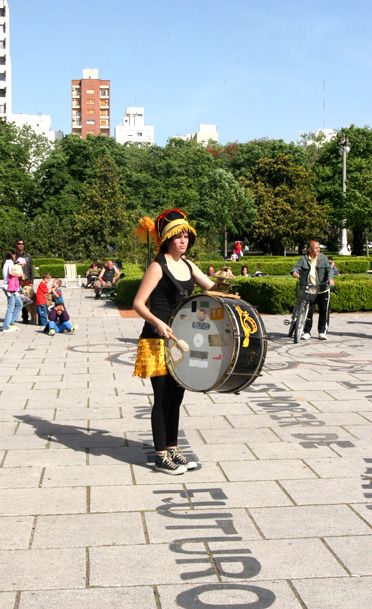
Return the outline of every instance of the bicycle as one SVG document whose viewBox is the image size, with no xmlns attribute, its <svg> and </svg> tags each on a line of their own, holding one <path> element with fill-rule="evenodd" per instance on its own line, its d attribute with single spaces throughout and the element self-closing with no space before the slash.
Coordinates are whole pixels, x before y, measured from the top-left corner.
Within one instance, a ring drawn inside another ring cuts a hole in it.
<svg viewBox="0 0 372 609">
<path fill-rule="evenodd" d="M 298 343 L 301 339 L 306 321 L 310 304 L 314 302 L 318 294 L 330 290 L 330 286 L 329 282 L 324 282 L 319 285 L 307 284 L 299 287 L 297 302 L 293 310 L 291 320 L 285 320 L 284 323 L 289 326 L 288 333 L 288 337 L 294 336 L 294 343 Z"/>
</svg>

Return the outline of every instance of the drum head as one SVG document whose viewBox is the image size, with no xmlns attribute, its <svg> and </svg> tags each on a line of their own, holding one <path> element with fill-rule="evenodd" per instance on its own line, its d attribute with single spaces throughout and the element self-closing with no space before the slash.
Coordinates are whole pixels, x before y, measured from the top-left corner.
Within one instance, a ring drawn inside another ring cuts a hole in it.
<svg viewBox="0 0 372 609">
<path fill-rule="evenodd" d="M 257 313 L 245 301 L 200 294 L 186 299 L 175 311 L 169 323 L 175 337 L 188 345 L 178 345 L 170 339 L 166 348 L 166 357 L 169 370 L 173 377 L 180 385 L 189 390 L 206 392 L 211 390 L 233 392 L 253 382 L 262 366 L 266 349 L 263 339 L 264 329 Z M 248 306 L 254 314 L 254 318 L 247 311 Z M 252 325 L 248 326 L 247 318 Z"/>
</svg>

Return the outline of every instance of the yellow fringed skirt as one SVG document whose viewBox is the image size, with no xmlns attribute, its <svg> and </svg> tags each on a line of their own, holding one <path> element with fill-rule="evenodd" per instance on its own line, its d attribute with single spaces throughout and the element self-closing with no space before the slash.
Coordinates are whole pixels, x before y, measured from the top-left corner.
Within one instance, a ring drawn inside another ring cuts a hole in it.
<svg viewBox="0 0 372 609">
<path fill-rule="evenodd" d="M 165 355 L 165 342 L 163 339 L 155 338 L 140 338 L 138 342 L 135 369 L 133 373 L 133 376 L 144 378 L 167 375 L 169 372 L 166 364 Z"/>
</svg>

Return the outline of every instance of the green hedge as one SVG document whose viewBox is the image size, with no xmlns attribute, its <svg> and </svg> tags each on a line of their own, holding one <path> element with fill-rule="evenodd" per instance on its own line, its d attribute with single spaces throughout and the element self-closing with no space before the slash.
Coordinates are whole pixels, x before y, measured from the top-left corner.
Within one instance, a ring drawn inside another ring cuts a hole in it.
<svg viewBox="0 0 372 609">
<path fill-rule="evenodd" d="M 60 258 L 44 258 L 40 257 L 42 258 L 33 258 L 33 264 L 34 266 L 47 265 L 64 264 L 64 259 Z"/>
<path fill-rule="evenodd" d="M 290 312 L 296 299 L 297 282 L 290 278 L 259 277 L 255 278 L 242 278 L 238 277 L 233 291 L 238 292 L 243 299 L 249 302 L 257 308 L 259 312 L 273 314 L 286 314 Z M 331 293 L 331 309 L 336 312 L 349 311 L 372 311 L 372 281 L 367 276 L 366 280 L 362 278 L 345 280 L 337 282 Z M 130 309 L 142 278 L 126 278 L 118 283 L 118 289 L 117 304 Z"/>
<path fill-rule="evenodd" d="M 240 276 L 242 266 L 247 266 L 251 275 L 258 270 L 270 276 L 285 275 L 290 274 L 291 270 L 299 257 L 272 257 L 271 256 L 250 258 L 249 255 L 238 262 L 218 260 L 204 260 L 198 264 L 205 273 L 209 266 L 213 265 L 216 271 L 225 266 L 229 266 L 236 276 Z M 355 257 L 347 258 L 334 256 L 334 260 L 338 269 L 342 273 L 362 273 L 372 268 L 372 258 L 368 257 Z"/>
</svg>

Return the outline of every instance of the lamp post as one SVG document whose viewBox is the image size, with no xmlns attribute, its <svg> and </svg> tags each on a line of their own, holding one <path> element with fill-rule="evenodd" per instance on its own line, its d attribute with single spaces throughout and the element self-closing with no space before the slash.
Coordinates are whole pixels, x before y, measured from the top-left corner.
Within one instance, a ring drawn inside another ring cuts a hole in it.
<svg viewBox="0 0 372 609">
<path fill-rule="evenodd" d="M 347 136 L 343 135 L 340 144 L 340 153 L 342 157 L 342 185 L 343 203 L 345 207 L 346 201 L 346 182 L 347 160 L 347 156 L 350 151 L 350 147 L 349 142 Z M 343 219 L 343 226 L 341 232 L 341 250 L 339 251 L 339 255 L 350 255 L 351 251 L 348 249 L 347 234 L 347 230 L 345 226 L 347 220 Z"/>
</svg>

